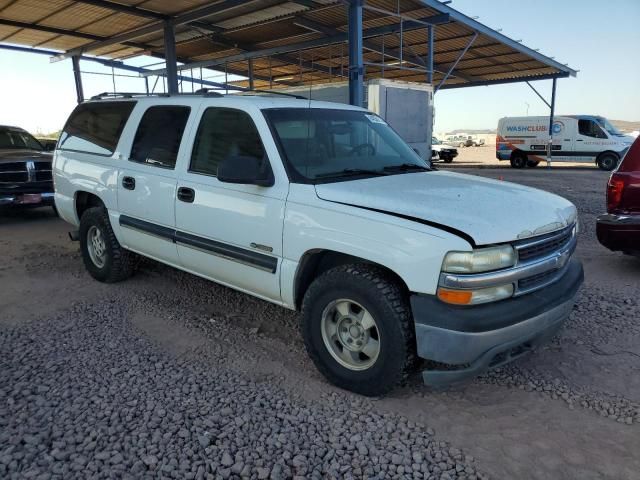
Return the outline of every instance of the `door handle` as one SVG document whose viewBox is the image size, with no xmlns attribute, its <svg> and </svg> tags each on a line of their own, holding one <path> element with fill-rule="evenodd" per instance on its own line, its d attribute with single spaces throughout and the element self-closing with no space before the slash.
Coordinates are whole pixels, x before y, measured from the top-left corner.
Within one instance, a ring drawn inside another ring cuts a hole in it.
<svg viewBox="0 0 640 480">
<path fill-rule="evenodd" d="M 128 190 L 134 190 L 136 185 L 135 178 L 127 176 L 122 177 L 122 187 Z"/>
<path fill-rule="evenodd" d="M 177 192 L 177 196 L 178 200 L 188 203 L 193 203 L 195 198 L 195 192 L 193 189 L 186 187 L 179 187 Z"/>
<path fill-rule="evenodd" d="M 580 142 L 585 141 L 582 139 L 578 139 L 575 141 Z"/>
</svg>

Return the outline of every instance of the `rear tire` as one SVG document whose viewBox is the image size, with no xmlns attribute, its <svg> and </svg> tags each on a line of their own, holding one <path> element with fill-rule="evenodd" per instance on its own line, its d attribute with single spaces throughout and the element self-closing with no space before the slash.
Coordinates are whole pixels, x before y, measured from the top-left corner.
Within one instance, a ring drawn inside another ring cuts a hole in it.
<svg viewBox="0 0 640 480">
<path fill-rule="evenodd" d="M 532 160 L 528 160 L 527 163 L 527 167 L 532 168 L 534 168 L 538 166 L 540 162 L 541 161 Z"/>
<path fill-rule="evenodd" d="M 597 164 L 599 168 L 605 171 L 611 171 L 615 169 L 618 164 L 619 159 L 618 156 L 613 153 L 609 152 L 604 152 L 598 156 L 597 160 Z"/>
<path fill-rule="evenodd" d="M 139 262 L 139 256 L 122 248 L 115 236 L 110 223 L 108 213 L 104 207 L 93 207 L 86 210 L 81 217 L 79 232 L 80 247 L 85 266 L 92 277 L 99 281 L 107 283 L 115 283 L 129 278 L 135 271 Z"/>
<path fill-rule="evenodd" d="M 445 163 L 452 163 L 453 159 L 452 157 L 447 157 L 443 159 Z"/>
<path fill-rule="evenodd" d="M 515 151 L 511 156 L 510 163 L 512 168 L 520 169 L 524 168 L 527 164 L 528 160 L 526 155 L 522 152 Z"/>
<path fill-rule="evenodd" d="M 324 273 L 311 284 L 303 299 L 301 329 L 306 348 L 317 369 L 332 383 L 341 388 L 368 396 L 379 396 L 387 393 L 399 384 L 405 381 L 417 360 L 415 342 L 415 331 L 407 294 L 389 274 L 381 268 L 365 264 L 355 264 L 336 267 Z"/>
</svg>

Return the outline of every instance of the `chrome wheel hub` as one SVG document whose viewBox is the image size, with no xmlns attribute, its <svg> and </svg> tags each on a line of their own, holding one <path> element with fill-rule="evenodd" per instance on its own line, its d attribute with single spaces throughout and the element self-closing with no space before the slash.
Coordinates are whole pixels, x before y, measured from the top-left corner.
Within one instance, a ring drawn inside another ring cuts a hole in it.
<svg viewBox="0 0 640 480">
<path fill-rule="evenodd" d="M 322 338 L 328 351 L 337 362 L 346 368 L 353 370 L 364 370 L 370 368 L 378 358 L 380 351 L 380 340 L 378 328 L 374 319 L 366 309 L 356 302 L 348 299 L 340 299 L 330 303 L 323 312 L 321 323 Z"/>
<path fill-rule="evenodd" d="M 87 247 L 90 258 L 96 267 L 103 268 L 106 261 L 106 243 L 101 230 L 95 226 L 91 226 L 87 233 Z"/>
</svg>

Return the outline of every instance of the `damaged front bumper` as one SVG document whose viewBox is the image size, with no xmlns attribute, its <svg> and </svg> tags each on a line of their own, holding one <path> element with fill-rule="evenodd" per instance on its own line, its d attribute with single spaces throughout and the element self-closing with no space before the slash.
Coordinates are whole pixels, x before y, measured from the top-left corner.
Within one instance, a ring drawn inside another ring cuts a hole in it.
<svg viewBox="0 0 640 480">
<path fill-rule="evenodd" d="M 558 331 L 570 314 L 578 291 L 584 277 L 582 265 L 578 260 L 572 259 L 562 277 L 551 285 L 531 293 L 499 302 L 467 307 L 455 306 L 443 303 L 434 296 L 414 294 L 410 299 L 416 327 L 417 353 L 422 358 L 442 364 L 444 368 L 428 369 L 423 372 L 424 383 L 431 386 L 444 386 L 473 378 L 491 368 L 495 368 L 510 362 L 530 351 L 536 346 L 546 341 Z"/>
</svg>

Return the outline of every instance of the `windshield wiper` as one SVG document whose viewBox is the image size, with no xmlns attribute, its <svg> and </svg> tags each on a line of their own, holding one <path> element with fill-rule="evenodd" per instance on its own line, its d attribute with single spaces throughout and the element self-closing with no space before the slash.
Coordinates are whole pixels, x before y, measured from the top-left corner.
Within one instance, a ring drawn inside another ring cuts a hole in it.
<svg viewBox="0 0 640 480">
<path fill-rule="evenodd" d="M 425 166 L 415 164 L 407 163 L 403 163 L 403 164 L 387 166 L 382 169 L 385 171 L 431 171 L 431 169 Z"/>
<path fill-rule="evenodd" d="M 337 172 L 325 173 L 317 175 L 316 178 L 338 177 L 349 176 L 362 175 L 366 175 L 385 176 L 388 174 L 382 171 L 370 169 L 348 168 Z"/>
</svg>

